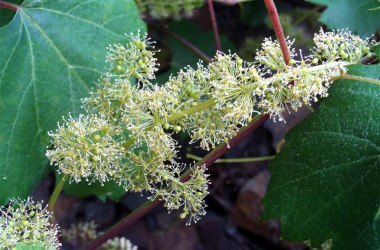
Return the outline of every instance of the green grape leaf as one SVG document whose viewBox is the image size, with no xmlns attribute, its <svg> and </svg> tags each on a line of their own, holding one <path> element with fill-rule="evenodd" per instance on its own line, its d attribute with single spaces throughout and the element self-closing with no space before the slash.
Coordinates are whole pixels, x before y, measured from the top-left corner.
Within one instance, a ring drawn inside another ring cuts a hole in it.
<svg viewBox="0 0 380 250">
<path fill-rule="evenodd" d="M 380 249 L 380 191 L 379 187 L 380 179 L 380 84 L 345 79 L 335 81 L 329 92 L 329 97 L 322 102 L 318 110 L 295 127 L 286 136 L 286 147 L 275 158 L 270 166 L 272 175 L 264 201 L 264 219 L 280 218 L 282 237 L 286 240 L 297 242 L 309 240 L 313 246 L 317 246 L 329 239 L 333 239 L 333 249 Z M 354 65 L 349 68 L 349 74 L 380 80 L 380 65 Z"/>
<path fill-rule="evenodd" d="M 348 29 L 360 35 L 365 36 L 370 36 L 375 33 L 380 26 L 380 11 L 370 10 L 379 6 L 378 0 L 306 0 L 313 3 L 327 6 L 327 9 L 323 13 L 320 19 L 321 22 L 334 29 Z"/>
<path fill-rule="evenodd" d="M 170 25 L 169 31 L 174 33 L 184 38 L 207 55 L 211 57 L 215 56 L 216 48 L 215 50 L 214 34 L 211 32 L 203 32 L 198 28 L 196 24 L 183 21 L 175 22 Z M 169 48 L 173 51 L 172 55 L 171 66 L 169 70 L 162 74 L 157 77 L 157 81 L 160 83 L 166 82 L 171 74 L 176 75 L 180 70 L 189 65 L 195 68 L 200 59 L 199 56 L 178 41 L 169 36 L 168 43 Z M 222 36 L 220 38 L 222 46 L 223 51 L 233 50 L 234 46 L 226 37 Z M 196 36 L 193 34 L 197 34 Z"/>
<path fill-rule="evenodd" d="M 76 0 L 46 0 L 42 1 L 26 0 L 19 9 L 10 23 L 0 29 L 0 168 L 0 204 L 5 204 L 11 197 L 26 197 L 33 189 L 37 183 L 49 170 L 45 153 L 46 147 L 50 141 L 46 131 L 55 129 L 62 115 L 67 115 L 70 111 L 74 116 L 80 112 L 80 98 L 88 95 L 91 88 L 105 68 L 105 48 L 111 43 L 124 42 L 125 38 L 124 33 L 145 29 L 133 0 L 86 1 Z"/>
</svg>

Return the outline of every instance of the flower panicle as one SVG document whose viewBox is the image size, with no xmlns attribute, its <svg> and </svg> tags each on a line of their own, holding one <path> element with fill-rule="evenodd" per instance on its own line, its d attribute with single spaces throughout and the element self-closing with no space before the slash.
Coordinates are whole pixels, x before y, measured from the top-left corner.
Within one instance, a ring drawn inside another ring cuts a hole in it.
<svg viewBox="0 0 380 250">
<path fill-rule="evenodd" d="M 182 208 L 182 212 L 179 217 L 182 219 L 188 218 L 188 225 L 199 220 L 201 216 L 206 214 L 205 210 L 207 206 L 205 203 L 204 199 L 208 194 L 208 188 L 209 182 L 208 177 L 209 175 L 205 173 L 206 167 L 203 165 L 193 169 L 190 179 L 185 182 L 181 182 L 179 178 L 181 174 L 186 167 L 184 164 L 172 163 L 171 165 L 158 167 L 153 174 L 160 180 L 159 184 L 168 188 L 160 188 L 160 186 L 152 186 L 151 193 L 154 193 L 149 199 L 154 199 L 158 198 L 165 201 L 164 206 L 170 211 Z"/>
<path fill-rule="evenodd" d="M 125 79 L 119 78 L 114 80 L 108 75 L 106 75 L 101 77 L 99 81 L 97 82 L 96 89 L 91 91 L 91 96 L 82 99 L 82 106 L 87 113 L 97 113 L 108 118 L 108 119 L 112 121 L 116 121 L 122 115 L 124 111 L 125 104 L 131 102 L 131 98 L 135 95 L 136 91 L 136 87 L 132 85 L 129 79 Z"/>
<path fill-rule="evenodd" d="M 328 61 L 344 61 L 352 63 L 359 63 L 361 59 L 365 57 L 370 55 L 370 47 L 375 46 L 375 41 L 369 38 L 363 39 L 347 30 L 334 30 L 329 32 L 325 32 L 321 27 L 319 33 L 315 34 L 314 39 L 315 47 L 311 51 L 313 60 Z"/>
<path fill-rule="evenodd" d="M 13 249 L 17 243 L 23 243 L 29 245 L 40 245 L 47 248 L 53 247 L 58 249 L 61 245 L 58 239 L 60 234 L 58 225 L 50 223 L 52 215 L 42 203 L 43 202 L 36 202 L 30 197 L 25 200 L 19 199 L 12 199 L 7 207 L 0 207 L 0 249 Z"/>
<path fill-rule="evenodd" d="M 297 109 L 303 105 L 327 96 L 329 88 L 333 79 L 345 73 L 347 65 L 353 64 L 370 55 L 370 48 L 376 43 L 367 39 L 363 39 L 346 31 L 325 32 L 321 30 L 314 39 L 316 45 L 311 51 L 313 55 L 304 57 L 299 51 L 300 60 L 296 59 L 295 49 L 290 48 L 291 56 L 290 65 L 286 65 L 283 59 L 279 43 L 268 38 L 264 40 L 261 50 L 257 51 L 255 63 L 245 62 L 236 54 L 218 52 L 207 67 L 201 62 L 194 68 L 187 66 L 165 84 L 160 86 L 151 83 L 156 69 L 156 59 L 154 59 L 153 43 L 146 35 L 130 34 L 128 45 L 109 46 L 107 60 L 112 66 L 112 70 L 102 77 L 97 88 L 90 97 L 83 99 L 83 105 L 87 113 L 74 120 L 71 116 L 54 132 L 48 132 L 52 139 L 53 148 L 48 150 L 46 154 L 52 164 L 58 165 L 58 172 L 69 175 L 72 181 L 79 182 L 83 178 L 92 181 L 96 180 L 102 183 L 112 178 L 128 191 L 140 192 L 144 190 L 152 192 L 152 198 L 161 197 L 169 211 L 183 207 L 182 217 L 190 217 L 190 221 L 197 221 L 205 211 L 204 198 L 207 194 L 207 176 L 204 172 L 204 167 L 193 169 L 192 178 L 183 184 L 180 180 L 180 175 L 183 171 L 183 165 L 177 163 L 178 158 L 177 153 L 179 145 L 172 135 L 181 131 L 187 132 L 191 138 L 190 143 L 199 142 L 200 147 L 206 150 L 212 149 L 222 142 L 228 142 L 237 132 L 239 128 L 248 124 L 256 113 L 269 114 L 272 119 L 284 122 L 283 112 Z M 291 47 L 295 41 L 288 38 L 286 43 Z M 133 84 L 136 78 L 138 84 Z"/>
<path fill-rule="evenodd" d="M 157 60 L 154 56 L 157 51 L 155 51 L 155 42 L 148 38 L 146 33 L 141 35 L 139 30 L 136 34 L 132 33 L 127 36 L 129 41 L 126 45 L 116 44 L 108 46 L 107 51 L 106 61 L 110 66 L 110 71 L 108 74 L 114 77 L 124 78 L 126 79 L 135 78 L 142 83 L 149 84 L 149 80 L 155 79 L 155 73 L 158 69 L 158 65 Z"/>
<path fill-rule="evenodd" d="M 59 173 L 70 176 L 70 181 L 79 182 L 84 178 L 91 182 L 96 180 L 102 183 L 106 182 L 118 169 L 124 150 L 120 143 L 114 137 L 120 135 L 120 129 L 114 126 L 104 117 L 96 115 L 80 115 L 77 120 L 70 115 L 68 119 L 64 119 L 64 125 L 58 125 L 58 129 L 54 132 L 50 131 L 49 134 L 52 138 L 53 149 L 47 150 L 46 155 L 52 165 L 57 165 Z"/>
<path fill-rule="evenodd" d="M 265 38 L 261 45 L 261 49 L 256 51 L 256 55 L 255 57 L 256 63 L 258 67 L 262 68 L 265 73 L 270 75 L 274 71 L 281 72 L 289 70 L 289 66 L 286 63 L 282 54 L 281 48 L 279 42 L 276 40 L 273 41 L 271 38 Z M 295 39 L 291 40 L 288 36 L 286 39 L 286 43 L 290 51 L 290 56 L 291 60 L 290 61 L 291 65 L 294 61 L 294 57 L 297 55 L 293 46 Z"/>
<path fill-rule="evenodd" d="M 212 87 L 209 82 L 210 76 L 210 71 L 208 67 L 205 67 L 202 61 L 199 61 L 195 69 L 189 66 L 186 67 L 178 72 L 176 76 L 170 76 L 169 80 L 165 86 L 170 93 L 176 93 L 176 96 L 181 109 L 185 109 L 196 105 L 201 99 L 208 98 L 212 89 Z"/>
</svg>

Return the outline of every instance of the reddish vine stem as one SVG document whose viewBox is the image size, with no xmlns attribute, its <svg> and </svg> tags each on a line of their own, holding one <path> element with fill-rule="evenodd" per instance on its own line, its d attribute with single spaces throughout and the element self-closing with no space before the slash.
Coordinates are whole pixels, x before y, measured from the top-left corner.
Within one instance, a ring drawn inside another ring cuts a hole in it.
<svg viewBox="0 0 380 250">
<path fill-rule="evenodd" d="M 278 13 L 275 5 L 273 0 L 264 0 L 267 9 L 275 32 L 275 34 L 279 42 L 284 59 L 286 64 L 289 64 L 289 62 L 291 58 L 289 49 L 286 43 L 286 39 L 284 35 L 282 27 L 280 22 Z"/>
<path fill-rule="evenodd" d="M 19 6 L 14 4 L 2 1 L 0 1 L 0 8 L 3 8 L 8 9 L 13 11 L 17 11 L 19 8 Z"/>
<path fill-rule="evenodd" d="M 269 115 L 264 114 L 266 115 L 260 115 L 254 118 L 251 123 L 239 130 L 239 132 L 233 138 L 228 141 L 228 143 L 223 143 L 200 160 L 194 167 L 203 166 L 201 165 L 206 165 L 206 167 L 210 167 L 215 161 L 221 157 L 231 149 L 229 148 L 231 148 L 237 144 L 251 132 L 261 126 L 265 121 L 269 119 Z M 193 170 L 189 169 L 181 176 L 181 181 L 184 182 L 188 181 L 190 179 L 192 171 Z"/>
<path fill-rule="evenodd" d="M 156 200 L 146 202 L 122 220 L 86 246 L 81 249 L 84 250 L 91 250 L 96 249 L 108 240 L 121 234 L 126 228 L 145 215 L 154 208 L 162 203 L 162 202 L 156 199 Z M 207 167 L 211 166 L 215 161 L 229 151 L 231 147 L 235 145 L 248 135 L 252 131 L 262 125 L 265 121 L 269 119 L 269 115 L 259 115 L 247 126 L 241 129 L 234 138 L 231 139 L 228 144 L 224 143 L 212 151 L 193 167 L 197 167 L 203 165 Z M 190 179 L 192 171 L 191 168 L 181 176 L 181 181 L 185 182 Z"/>
<path fill-rule="evenodd" d="M 216 46 L 216 50 L 217 50 L 221 51 L 222 49 L 220 41 L 218 29 L 215 13 L 214 9 L 213 2 L 212 0 L 208 0 L 208 7 L 210 15 L 212 26 L 214 34 L 215 42 Z"/>
</svg>

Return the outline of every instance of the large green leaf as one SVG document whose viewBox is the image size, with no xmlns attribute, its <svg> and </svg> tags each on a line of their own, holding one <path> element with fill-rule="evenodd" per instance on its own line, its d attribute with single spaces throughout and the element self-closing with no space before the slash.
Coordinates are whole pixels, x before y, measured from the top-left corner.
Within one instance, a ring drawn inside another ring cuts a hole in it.
<svg viewBox="0 0 380 250">
<path fill-rule="evenodd" d="M 215 56 L 216 48 L 215 50 L 214 34 L 211 32 L 203 32 L 198 28 L 196 24 L 188 22 L 183 21 L 177 22 L 171 24 L 169 28 L 170 32 L 172 32 L 184 38 L 207 55 L 211 57 Z M 157 79 L 160 84 L 166 82 L 171 74 L 175 75 L 183 68 L 189 65 L 195 68 L 197 63 L 201 59 L 195 53 L 175 39 L 170 37 L 168 40 L 168 45 L 172 52 L 172 57 L 171 66 L 169 70 L 163 74 L 159 75 Z M 220 36 L 223 51 L 227 52 L 226 51 L 234 49 L 234 45 L 224 36 Z"/>
<path fill-rule="evenodd" d="M 306 0 L 317 4 L 326 5 L 327 9 L 323 13 L 320 19 L 320 21 L 324 23 L 331 28 L 338 29 L 348 29 L 360 35 L 369 36 L 375 33 L 380 26 L 380 11 L 370 10 L 379 6 L 378 0 Z"/>
<path fill-rule="evenodd" d="M 380 85 L 366 82 L 350 80 L 337 80 L 329 91 L 329 97 L 321 103 L 320 109 L 291 130 L 286 137 L 286 147 L 273 161 L 270 167 L 272 175 L 264 202 L 265 208 L 264 218 L 280 218 L 282 237 L 287 240 L 298 242 L 310 239 L 313 246 L 317 246 L 328 239 L 333 239 L 333 249 L 376 249 L 380 249 L 380 89 Z M 373 79 L 380 79 L 380 65 L 365 66 L 361 65 L 356 65 L 349 68 L 349 73 Z"/>
<path fill-rule="evenodd" d="M 123 42 L 125 38 L 122 34 L 146 29 L 132 0 L 87 1 L 75 0 L 48 0 L 42 1 L 26 0 L 11 22 L 0 29 L 0 164 L 0 204 L 4 204 L 12 197 L 26 197 L 47 171 L 47 160 L 44 154 L 50 139 L 47 135 L 47 131 L 55 128 L 60 117 L 70 112 L 74 115 L 80 112 L 80 98 L 87 95 L 90 89 L 105 67 L 105 48 L 109 43 Z"/>
</svg>

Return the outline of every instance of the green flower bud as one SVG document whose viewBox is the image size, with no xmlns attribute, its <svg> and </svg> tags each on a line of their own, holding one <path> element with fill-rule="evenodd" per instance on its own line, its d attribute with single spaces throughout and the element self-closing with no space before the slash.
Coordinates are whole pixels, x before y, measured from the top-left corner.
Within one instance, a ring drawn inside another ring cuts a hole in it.
<svg viewBox="0 0 380 250">
<path fill-rule="evenodd" d="M 97 135 L 94 135 L 94 141 L 96 142 L 100 140 L 101 138 L 99 134 L 95 134 Z"/>
<path fill-rule="evenodd" d="M 177 126 L 174 127 L 174 131 L 178 133 L 179 132 L 180 132 L 182 128 L 181 127 L 177 125 Z"/>
</svg>

